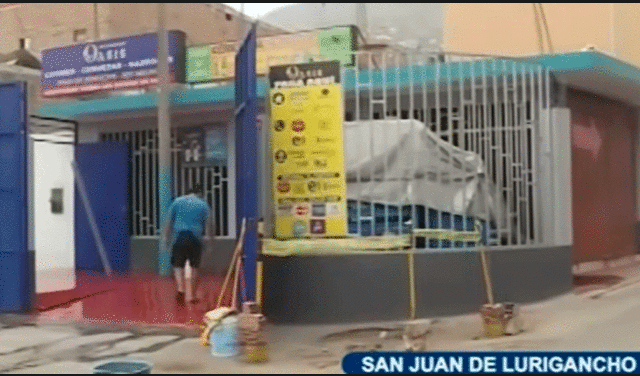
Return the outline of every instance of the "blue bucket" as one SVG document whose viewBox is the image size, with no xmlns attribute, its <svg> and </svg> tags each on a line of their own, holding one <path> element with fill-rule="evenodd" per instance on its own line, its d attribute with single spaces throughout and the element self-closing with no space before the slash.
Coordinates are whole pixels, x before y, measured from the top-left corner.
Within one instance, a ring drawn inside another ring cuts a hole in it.
<svg viewBox="0 0 640 376">
<path fill-rule="evenodd" d="M 231 357 L 239 355 L 238 330 L 238 319 L 234 316 L 228 316 L 222 320 L 220 324 L 213 329 L 210 334 L 210 347 L 211 355 L 217 357 Z"/>
<path fill-rule="evenodd" d="M 151 369 L 151 365 L 146 362 L 134 360 L 112 360 L 103 363 L 93 368 L 93 374 L 150 374 Z"/>
</svg>

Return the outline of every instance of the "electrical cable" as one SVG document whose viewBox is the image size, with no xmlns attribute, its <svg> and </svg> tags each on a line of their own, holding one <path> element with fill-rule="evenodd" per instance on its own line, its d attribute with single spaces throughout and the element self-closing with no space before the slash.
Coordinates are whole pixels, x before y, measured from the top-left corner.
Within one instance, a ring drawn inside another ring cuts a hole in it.
<svg viewBox="0 0 640 376">
<path fill-rule="evenodd" d="M 537 3 L 532 3 L 534 14 L 535 26 L 536 26 L 538 42 L 540 51 L 541 54 L 545 53 L 544 52 L 544 47 L 542 31 L 540 23 L 537 5 Z"/>
<path fill-rule="evenodd" d="M 545 30 L 547 38 L 548 47 L 550 53 L 553 53 L 554 51 L 548 26 L 545 13 L 543 7 L 542 3 L 538 3 L 539 10 L 541 15 Z"/>
</svg>

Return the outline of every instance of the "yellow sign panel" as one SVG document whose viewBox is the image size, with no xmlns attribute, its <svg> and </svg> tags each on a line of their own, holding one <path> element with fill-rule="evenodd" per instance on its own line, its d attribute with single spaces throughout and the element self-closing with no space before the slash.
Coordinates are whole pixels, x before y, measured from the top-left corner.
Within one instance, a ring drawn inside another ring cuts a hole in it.
<svg viewBox="0 0 640 376">
<path fill-rule="evenodd" d="M 271 110 L 272 176 L 275 221 L 274 236 L 281 239 L 308 237 L 340 237 L 346 235 L 346 184 L 343 147 L 342 100 L 341 86 L 337 84 L 326 85 L 273 88 L 270 93 Z"/>
</svg>

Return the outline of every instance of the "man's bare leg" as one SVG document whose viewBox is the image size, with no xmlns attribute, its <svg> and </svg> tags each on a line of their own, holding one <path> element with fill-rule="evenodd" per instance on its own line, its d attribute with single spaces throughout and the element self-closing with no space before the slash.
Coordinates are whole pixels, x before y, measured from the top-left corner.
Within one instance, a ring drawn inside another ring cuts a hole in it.
<svg viewBox="0 0 640 376">
<path fill-rule="evenodd" d="M 190 271 L 190 278 L 185 278 L 186 286 L 186 292 L 185 297 L 187 302 L 192 302 L 196 301 L 197 297 L 196 292 L 197 294 L 197 269 L 192 267 Z"/>
<path fill-rule="evenodd" d="M 184 268 L 174 268 L 174 276 L 176 283 L 178 295 L 182 294 L 183 298 L 184 297 L 185 291 L 185 279 Z"/>
</svg>

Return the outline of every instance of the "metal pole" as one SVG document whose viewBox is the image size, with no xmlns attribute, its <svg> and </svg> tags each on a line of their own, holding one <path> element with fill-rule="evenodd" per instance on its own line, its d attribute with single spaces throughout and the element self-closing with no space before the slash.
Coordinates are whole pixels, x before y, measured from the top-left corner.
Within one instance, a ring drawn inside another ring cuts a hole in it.
<svg viewBox="0 0 640 376">
<path fill-rule="evenodd" d="M 98 41 L 99 39 L 98 17 L 98 3 L 93 3 L 94 23 L 94 41 Z"/>
<path fill-rule="evenodd" d="M 238 24 L 238 35 L 237 39 L 238 43 L 238 47 L 240 46 L 243 41 L 242 38 L 243 40 L 244 33 L 246 29 L 245 24 L 244 3 L 241 3 L 240 16 L 240 18 Z"/>
<path fill-rule="evenodd" d="M 171 196 L 171 166 L 170 143 L 171 131 L 169 102 L 168 91 L 168 37 L 165 25 L 166 16 L 165 3 L 158 3 L 158 73 L 159 85 L 157 106 L 158 108 L 158 157 L 159 161 L 158 182 L 158 192 L 160 208 L 160 226 L 164 226 L 166 222 L 166 213 L 170 204 Z M 163 276 L 171 275 L 170 257 L 168 246 L 161 240 L 160 242 L 158 260 L 159 274 Z"/>
</svg>

